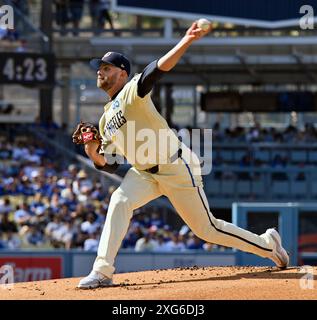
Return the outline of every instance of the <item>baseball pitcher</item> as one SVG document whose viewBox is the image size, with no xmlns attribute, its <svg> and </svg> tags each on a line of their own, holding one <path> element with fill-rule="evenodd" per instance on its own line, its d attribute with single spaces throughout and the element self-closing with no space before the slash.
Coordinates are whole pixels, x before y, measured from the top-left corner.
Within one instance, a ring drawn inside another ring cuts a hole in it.
<svg viewBox="0 0 317 320">
<path fill-rule="evenodd" d="M 112 286 L 112 276 L 114 272 L 114 261 L 126 233 L 134 210 L 163 195 L 167 197 L 185 222 L 196 235 L 204 241 L 245 251 L 273 260 L 278 267 L 283 268 L 287 267 L 289 260 L 288 254 L 282 246 L 280 237 L 276 229 L 268 229 L 263 235 L 257 235 L 214 217 L 210 211 L 206 196 L 203 189 L 198 157 L 178 139 L 177 135 L 169 128 L 167 122 L 157 111 L 151 99 L 151 91 L 157 81 L 174 67 L 193 42 L 206 35 L 212 29 L 203 30 L 194 22 L 180 41 L 167 54 L 146 66 L 142 73 L 134 75 L 130 81 L 128 80 L 130 73 L 130 61 L 123 55 L 116 52 L 108 52 L 100 59 L 94 59 L 89 63 L 97 72 L 97 86 L 108 94 L 110 100 L 104 107 L 104 112 L 99 122 L 99 131 L 90 124 L 80 123 L 73 135 L 74 143 L 83 144 L 87 154 L 97 169 L 113 173 L 119 164 L 107 161 L 109 154 L 115 152 L 124 156 L 132 166 L 127 173 L 118 189 L 112 194 L 105 224 L 101 236 L 97 255 L 91 273 L 80 281 L 78 287 L 85 289 L 108 286 Z M 152 139 L 144 149 L 144 135 Z"/>
</svg>

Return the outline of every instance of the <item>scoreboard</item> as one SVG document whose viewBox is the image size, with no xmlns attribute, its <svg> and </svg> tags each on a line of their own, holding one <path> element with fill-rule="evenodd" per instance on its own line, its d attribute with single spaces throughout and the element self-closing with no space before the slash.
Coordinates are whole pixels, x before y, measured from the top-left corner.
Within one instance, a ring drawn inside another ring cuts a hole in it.
<svg viewBox="0 0 317 320">
<path fill-rule="evenodd" d="M 20 53 L 16 53 L 2 52 L 0 55 L 0 84 L 17 84 L 35 86 L 49 86 L 54 85 L 55 77 L 55 58 L 53 54 Z"/>
</svg>

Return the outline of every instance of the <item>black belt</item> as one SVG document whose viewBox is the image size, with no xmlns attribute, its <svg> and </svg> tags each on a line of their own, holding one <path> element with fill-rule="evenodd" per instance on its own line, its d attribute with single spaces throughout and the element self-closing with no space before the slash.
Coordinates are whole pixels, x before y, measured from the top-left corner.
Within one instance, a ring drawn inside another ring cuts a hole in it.
<svg viewBox="0 0 317 320">
<path fill-rule="evenodd" d="M 170 162 L 172 163 L 182 156 L 182 149 L 178 149 L 178 151 L 170 158 Z M 144 170 L 145 171 L 150 173 L 155 174 L 159 171 L 159 165 L 156 165 L 148 169 Z"/>
</svg>

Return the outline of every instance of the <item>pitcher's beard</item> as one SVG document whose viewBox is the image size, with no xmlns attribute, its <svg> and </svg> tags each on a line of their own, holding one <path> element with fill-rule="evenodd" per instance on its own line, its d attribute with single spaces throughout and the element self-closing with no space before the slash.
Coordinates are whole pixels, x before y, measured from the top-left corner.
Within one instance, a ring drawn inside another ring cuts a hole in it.
<svg viewBox="0 0 317 320">
<path fill-rule="evenodd" d="M 98 79 L 97 80 L 97 87 L 102 89 L 105 90 L 109 89 L 111 86 L 109 82 L 107 82 L 108 78 L 109 77 L 104 77 L 102 80 Z"/>
</svg>

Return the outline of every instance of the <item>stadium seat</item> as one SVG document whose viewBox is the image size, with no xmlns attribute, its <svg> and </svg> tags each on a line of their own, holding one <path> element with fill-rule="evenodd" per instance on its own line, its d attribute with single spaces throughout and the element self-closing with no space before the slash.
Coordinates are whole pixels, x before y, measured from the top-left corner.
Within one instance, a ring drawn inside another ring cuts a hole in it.
<svg viewBox="0 0 317 320">
<path fill-rule="evenodd" d="M 307 187 L 307 183 L 304 179 L 304 181 L 292 181 L 290 185 L 291 191 L 291 195 L 292 197 L 301 198 L 306 198 L 306 197 L 308 193 Z"/>
<path fill-rule="evenodd" d="M 272 150 L 271 155 L 271 160 L 272 160 L 277 156 L 281 156 L 283 159 L 284 157 L 288 158 L 289 154 L 286 150 L 285 152 L 285 149 L 280 149 L 276 150 Z"/>
<path fill-rule="evenodd" d="M 308 153 L 308 161 L 310 162 L 317 163 L 317 151 L 313 151 L 311 149 Z"/>
<path fill-rule="evenodd" d="M 317 196 L 317 181 L 312 181 L 311 188 L 311 195 L 315 197 Z"/>
<path fill-rule="evenodd" d="M 274 181 L 273 179 L 272 184 L 272 197 L 275 198 L 288 198 L 289 196 L 289 182 L 287 181 Z"/>
<path fill-rule="evenodd" d="M 237 187 L 236 185 L 238 196 L 245 197 L 249 197 L 251 194 L 251 182 L 250 180 L 246 180 L 244 181 L 242 180 L 237 182 Z"/>
<path fill-rule="evenodd" d="M 260 160 L 264 162 L 269 162 L 270 160 L 270 152 L 266 150 L 259 150 L 255 152 L 254 157 L 256 159 Z"/>
<path fill-rule="evenodd" d="M 233 156 L 233 151 L 231 150 L 222 150 L 224 151 L 220 151 L 222 152 L 220 153 L 223 160 L 227 162 L 232 162 L 234 161 Z"/>
<path fill-rule="evenodd" d="M 262 178 L 261 180 L 256 181 L 252 181 L 251 184 L 251 190 L 252 194 L 256 196 L 256 197 L 260 197 L 262 198 L 265 194 L 265 183 Z"/>
<path fill-rule="evenodd" d="M 235 162 L 237 162 L 237 163 L 241 161 L 242 157 L 246 154 L 246 150 L 236 150 L 235 152 L 234 150 L 234 154 L 233 157 Z"/>
<path fill-rule="evenodd" d="M 235 181 L 233 180 L 222 180 L 221 187 L 221 193 L 226 196 L 229 197 L 233 197 L 235 194 Z"/>
<path fill-rule="evenodd" d="M 302 151 L 291 151 L 291 156 L 290 160 L 293 162 L 306 162 L 306 151 L 304 150 L 300 150 Z"/>
<path fill-rule="evenodd" d="M 204 178 L 204 184 L 205 188 L 204 189 L 207 195 L 208 196 L 212 196 L 219 195 L 220 191 L 220 182 L 221 181 L 210 178 L 206 178 L 205 180 Z"/>
</svg>

